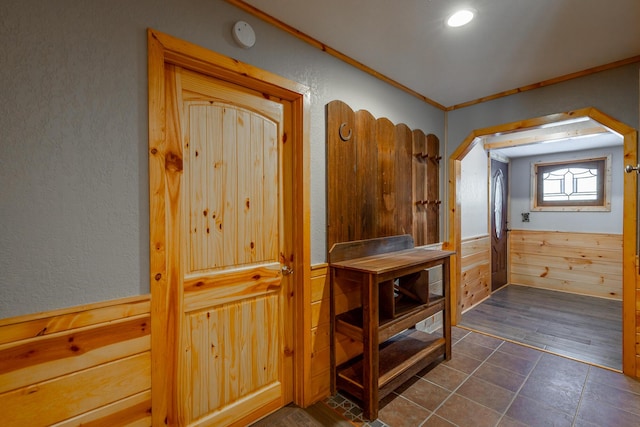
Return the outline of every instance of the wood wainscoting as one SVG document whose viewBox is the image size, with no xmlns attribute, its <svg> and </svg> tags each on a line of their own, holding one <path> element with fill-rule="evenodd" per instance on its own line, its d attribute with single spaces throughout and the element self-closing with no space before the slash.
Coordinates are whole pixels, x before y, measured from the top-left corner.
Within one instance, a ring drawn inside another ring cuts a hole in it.
<svg viewBox="0 0 640 427">
<path fill-rule="evenodd" d="M 312 385 L 309 402 L 316 402 L 330 395 L 330 386 L 331 380 L 330 376 L 331 358 L 330 335 L 330 278 L 327 264 L 320 264 L 312 267 L 311 281 L 312 297 L 311 310 L 312 314 L 311 331 L 311 381 Z M 336 362 L 340 364 L 362 353 L 362 344 L 348 337 L 340 335 L 336 344 Z M 336 311 L 341 312 L 347 311 L 358 306 L 360 301 L 359 289 L 354 288 L 347 292 L 343 292 L 336 296 Z"/>
<path fill-rule="evenodd" d="M 510 283 L 618 300 L 622 300 L 623 239 L 621 234 L 580 233 L 573 232 L 510 230 Z"/>
<path fill-rule="evenodd" d="M 3 426 L 29 426 L 114 425 L 147 426 L 151 424 L 150 335 L 150 301 L 148 295 L 114 301 L 0 320 L 0 404 Z"/>
<path fill-rule="evenodd" d="M 461 243 L 460 266 L 461 271 L 460 290 L 460 294 L 461 312 L 468 310 L 490 296 L 491 292 L 491 262 L 490 257 L 491 241 L 490 236 L 486 235 L 463 239 Z"/>
</svg>

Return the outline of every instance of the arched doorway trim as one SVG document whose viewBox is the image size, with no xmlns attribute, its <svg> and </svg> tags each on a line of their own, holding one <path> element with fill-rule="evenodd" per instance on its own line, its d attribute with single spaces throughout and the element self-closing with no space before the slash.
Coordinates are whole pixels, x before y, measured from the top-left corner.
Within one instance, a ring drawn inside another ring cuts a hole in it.
<svg viewBox="0 0 640 427">
<path fill-rule="evenodd" d="M 615 119 L 592 107 L 560 113 L 499 125 L 474 130 L 467 136 L 449 158 L 449 194 L 448 201 L 449 237 L 444 247 L 457 252 L 451 263 L 451 289 L 452 323 L 457 325 L 460 315 L 461 253 L 461 198 L 457 191 L 460 187 L 462 159 L 485 137 L 496 134 L 538 129 L 550 124 L 580 118 L 590 118 L 623 138 L 624 163 L 636 166 L 638 162 L 637 145 L 637 130 Z M 622 321 L 623 331 L 623 373 L 637 378 L 636 363 L 638 356 L 635 348 L 636 336 L 636 291 L 638 279 L 637 236 L 637 174 L 624 174 L 623 241 L 623 317 Z"/>
</svg>

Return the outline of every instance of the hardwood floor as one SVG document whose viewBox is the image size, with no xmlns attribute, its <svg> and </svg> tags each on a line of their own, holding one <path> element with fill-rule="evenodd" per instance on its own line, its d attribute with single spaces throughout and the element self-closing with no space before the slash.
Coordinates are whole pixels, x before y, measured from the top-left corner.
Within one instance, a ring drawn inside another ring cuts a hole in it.
<svg viewBox="0 0 640 427">
<path fill-rule="evenodd" d="M 463 314 L 459 326 L 534 347 L 589 363 L 617 370 L 622 370 L 622 302 L 516 285 L 509 285 L 492 294 L 490 298 Z"/>
</svg>

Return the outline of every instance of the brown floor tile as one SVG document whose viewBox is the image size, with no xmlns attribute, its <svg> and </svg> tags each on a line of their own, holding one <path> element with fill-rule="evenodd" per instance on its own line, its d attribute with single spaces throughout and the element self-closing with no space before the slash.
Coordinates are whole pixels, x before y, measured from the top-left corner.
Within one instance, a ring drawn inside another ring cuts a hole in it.
<svg viewBox="0 0 640 427">
<path fill-rule="evenodd" d="M 469 374 L 473 372 L 482 362 L 482 361 L 465 355 L 456 351 L 452 351 L 452 356 L 451 360 L 443 362 L 444 365 L 462 372 Z"/>
<path fill-rule="evenodd" d="M 471 342 L 475 344 L 483 346 L 488 348 L 495 349 L 505 342 L 503 340 L 486 335 L 474 332 L 472 332 L 464 338 L 464 341 Z"/>
<path fill-rule="evenodd" d="M 455 424 L 453 424 L 446 420 L 434 414 L 424 423 L 421 427 L 455 427 Z"/>
<path fill-rule="evenodd" d="M 489 357 L 486 362 L 521 375 L 528 375 L 535 365 L 536 362 L 511 355 L 512 354 L 505 353 L 498 350 Z"/>
<path fill-rule="evenodd" d="M 607 385 L 588 382 L 584 388 L 583 399 L 590 401 L 595 401 L 607 404 L 625 411 L 639 415 L 640 415 L 640 396 L 634 393 L 618 389 Z"/>
<path fill-rule="evenodd" d="M 462 372 L 452 368 L 442 363 L 426 373 L 422 374 L 422 378 L 423 378 L 448 390 L 452 391 L 458 387 L 468 376 L 468 374 Z"/>
<path fill-rule="evenodd" d="M 527 425 L 511 418 L 506 416 L 503 416 L 503 417 L 498 424 L 497 427 L 528 427 Z"/>
<path fill-rule="evenodd" d="M 593 425 L 598 426 L 634 427 L 640 426 L 640 416 L 619 409 L 589 397 L 584 397 L 581 402 L 576 421 L 575 426 L 580 426 L 584 427 Z"/>
<path fill-rule="evenodd" d="M 582 391 L 584 382 L 563 381 L 562 379 L 543 377 L 535 377 L 533 372 L 526 381 L 519 393 L 519 396 L 527 397 L 553 408 L 572 415 L 576 414 Z"/>
<path fill-rule="evenodd" d="M 396 390 L 396 393 L 402 396 L 428 410 L 433 411 L 451 394 L 451 391 L 445 389 L 433 383 L 423 379 L 419 379 L 416 381 L 405 385 Z"/>
<path fill-rule="evenodd" d="M 591 366 L 588 373 L 587 382 L 594 382 L 600 384 L 604 384 L 618 389 L 635 393 L 640 395 L 640 381 L 616 372 L 613 372 L 609 370 L 597 367 Z"/>
<path fill-rule="evenodd" d="M 557 384 L 563 384 L 570 383 L 576 386 L 583 387 L 589 370 L 589 365 L 559 356 L 550 354 L 544 354 L 540 359 L 531 374 L 537 378 L 544 378 Z"/>
<path fill-rule="evenodd" d="M 501 415 L 495 411 L 470 400 L 464 397 L 454 394 L 436 411 L 437 415 L 461 427 L 474 427 L 495 426 L 499 420 Z"/>
<path fill-rule="evenodd" d="M 452 326 L 451 331 L 452 339 L 452 343 L 455 343 L 471 332 L 468 330 Z"/>
<path fill-rule="evenodd" d="M 484 380 L 488 382 L 514 392 L 518 391 L 527 377 L 485 362 L 479 369 L 474 372 L 473 376 Z"/>
<path fill-rule="evenodd" d="M 525 359 L 533 361 L 537 361 L 543 353 L 541 351 L 528 347 L 510 342 L 506 342 L 500 347 L 500 351 L 506 353 Z"/>
<path fill-rule="evenodd" d="M 381 406 L 379 410 L 378 419 L 391 427 L 412 427 L 419 426 L 431 413 L 431 412 L 400 396 L 391 394 L 381 402 Z"/>
<path fill-rule="evenodd" d="M 546 426 L 568 427 L 572 425 L 573 417 L 564 413 L 549 407 L 529 398 L 520 395 L 513 401 L 506 414 L 508 417 L 531 427 Z"/>
<path fill-rule="evenodd" d="M 496 411 L 501 414 L 505 412 L 515 395 L 515 393 L 482 380 L 472 376 L 460 386 L 456 393 Z"/>
<path fill-rule="evenodd" d="M 459 352 L 460 353 L 471 357 L 478 360 L 484 360 L 492 354 L 494 350 L 490 348 L 479 345 L 467 340 L 467 338 L 464 338 L 455 345 L 452 350 L 453 353 Z"/>
</svg>

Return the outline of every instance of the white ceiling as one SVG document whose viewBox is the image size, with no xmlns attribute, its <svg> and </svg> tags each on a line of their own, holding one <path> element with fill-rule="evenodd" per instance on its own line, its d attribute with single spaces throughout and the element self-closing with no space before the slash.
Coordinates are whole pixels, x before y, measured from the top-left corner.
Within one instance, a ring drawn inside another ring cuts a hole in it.
<svg viewBox="0 0 640 427">
<path fill-rule="evenodd" d="M 244 0 L 249 4 L 432 100 L 447 107 L 640 55 L 640 0 Z M 460 6 L 473 7 L 477 12 L 476 19 L 467 26 L 459 28 L 446 28 L 444 21 L 449 14 Z"/>
<path fill-rule="evenodd" d="M 511 133 L 486 136 L 482 138 L 486 148 L 492 144 L 514 145 L 507 148 L 491 148 L 491 151 L 496 151 L 505 156 L 511 158 L 534 156 L 549 154 L 618 146 L 622 146 L 624 142 L 622 136 L 610 131 L 594 120 L 586 117 L 583 121 L 567 123 L 558 122 L 540 129 L 530 130 L 523 130 Z"/>
<path fill-rule="evenodd" d="M 248 4 L 441 105 L 449 107 L 640 55 L 640 0 L 244 0 Z M 517 157 L 622 144 L 622 139 L 610 132 L 593 137 L 568 140 L 551 144 L 532 144 L 503 150 L 504 156 Z M 477 17 L 467 27 L 447 28 L 443 21 L 461 6 L 475 8 Z"/>
</svg>

